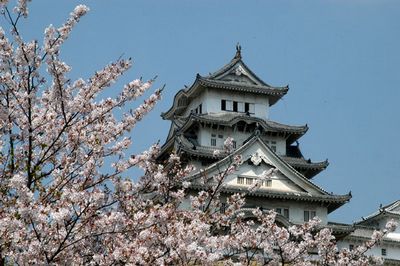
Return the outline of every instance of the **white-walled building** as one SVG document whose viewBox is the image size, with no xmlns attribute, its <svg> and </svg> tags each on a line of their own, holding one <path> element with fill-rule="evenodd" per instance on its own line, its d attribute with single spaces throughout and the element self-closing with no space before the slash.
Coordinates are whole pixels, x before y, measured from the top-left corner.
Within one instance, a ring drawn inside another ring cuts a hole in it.
<svg viewBox="0 0 400 266">
<path fill-rule="evenodd" d="M 189 193 L 194 194 L 203 189 L 204 176 L 214 176 L 227 166 L 234 155 L 241 155 L 244 162 L 236 172 L 226 177 L 221 196 L 221 200 L 234 193 L 246 193 L 246 204 L 244 211 L 250 211 L 257 207 L 267 210 L 274 209 L 278 213 L 277 222 L 285 226 L 304 223 L 315 216 L 320 218 L 323 226 L 330 227 L 337 238 L 339 248 L 353 248 L 371 238 L 374 229 L 383 229 L 388 219 L 396 219 L 400 224 L 400 200 L 383 207 L 375 213 L 352 225 L 328 222 L 328 214 L 332 212 L 350 200 L 352 194 L 340 195 L 329 193 L 312 182 L 312 178 L 328 166 L 328 161 L 314 162 L 304 158 L 297 142 L 308 130 L 308 125 L 295 126 L 282 124 L 269 119 L 269 109 L 281 99 L 288 91 L 288 87 L 272 87 L 256 76 L 242 60 L 240 45 L 237 47 L 236 54 L 230 62 L 214 73 L 204 77 L 198 74 L 192 86 L 181 90 L 175 95 L 173 105 L 168 111 L 162 114 L 163 119 L 171 120 L 171 126 L 165 144 L 161 147 L 160 161 L 166 160 L 172 152 L 179 154 L 184 163 L 194 165 L 197 169 L 190 177 L 191 184 Z M 385 265 L 400 265 L 400 227 L 395 232 L 388 234 L 379 245 L 370 250 L 368 254 L 385 257 Z M 224 141 L 228 137 L 234 138 L 234 152 L 229 155 L 214 155 L 214 150 L 222 150 Z M 248 189 L 264 172 L 273 168 L 275 173 L 263 182 L 261 187 L 252 191 Z"/>
<path fill-rule="evenodd" d="M 375 212 L 363 218 L 354 224 L 354 231 L 339 242 L 337 247 L 342 248 L 352 249 L 370 239 L 374 230 L 384 230 L 387 222 L 392 219 L 396 221 L 400 224 L 400 200 L 398 200 L 386 206 L 382 206 Z M 385 259 L 385 265 L 400 265 L 400 226 L 394 232 L 388 233 L 380 243 L 367 252 L 368 255 L 380 256 Z"/>
<path fill-rule="evenodd" d="M 308 131 L 307 125 L 295 126 L 282 124 L 269 119 L 269 109 L 281 99 L 288 91 L 288 87 L 272 87 L 256 76 L 242 60 L 240 46 L 238 46 L 234 58 L 226 65 L 214 73 L 204 77 L 198 74 L 193 84 L 189 87 L 181 90 L 175 95 L 173 105 L 168 111 L 162 114 L 163 118 L 172 121 L 166 142 L 162 147 L 159 160 L 163 161 L 173 152 L 179 154 L 185 163 L 194 165 L 197 170 L 191 175 L 191 188 L 193 193 L 204 188 L 200 180 L 204 175 L 213 176 L 226 166 L 234 155 L 241 155 L 244 162 L 235 173 L 226 177 L 221 200 L 225 197 L 237 192 L 246 193 L 246 204 L 245 209 L 250 210 L 257 207 L 267 210 L 274 209 L 279 213 L 278 221 L 285 225 L 302 223 L 318 215 L 324 225 L 332 227 L 337 234 L 348 233 L 351 226 L 328 223 L 327 215 L 350 200 L 352 194 L 340 195 L 329 193 L 312 182 L 312 178 L 328 166 L 328 161 L 316 162 L 304 158 L 296 141 Z M 214 150 L 222 149 L 224 140 L 228 137 L 234 138 L 235 151 L 228 156 L 221 154 L 217 156 L 213 155 Z M 265 172 L 272 168 L 276 169 L 275 174 L 263 182 L 262 187 L 250 192 L 248 188 Z M 199 169 L 205 169 L 200 175 Z"/>
</svg>

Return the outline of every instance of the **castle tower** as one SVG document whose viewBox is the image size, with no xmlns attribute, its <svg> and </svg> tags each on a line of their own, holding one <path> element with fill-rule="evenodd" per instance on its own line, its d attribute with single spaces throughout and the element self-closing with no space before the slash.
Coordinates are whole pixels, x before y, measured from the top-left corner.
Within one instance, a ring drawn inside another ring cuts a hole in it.
<svg viewBox="0 0 400 266">
<path fill-rule="evenodd" d="M 258 207 L 277 210 L 280 223 L 286 224 L 300 224 L 318 215 L 324 225 L 328 226 L 327 215 L 350 200 L 352 194 L 338 195 L 329 193 L 312 182 L 312 178 L 328 166 L 328 161 L 316 162 L 304 158 L 297 142 L 308 130 L 307 125 L 296 126 L 283 124 L 269 119 L 269 111 L 288 91 L 288 87 L 274 87 L 261 80 L 242 60 L 241 49 L 238 44 L 233 60 L 209 76 L 198 75 L 191 86 L 181 90 L 175 95 L 172 107 L 166 112 L 161 117 L 172 122 L 165 144 L 161 147 L 160 161 L 164 161 L 172 151 L 179 154 L 183 162 L 194 165 L 197 170 L 190 176 L 192 193 L 203 188 L 199 180 L 204 173 L 210 176 L 218 173 L 228 162 L 230 157 L 240 153 L 244 162 L 235 173 L 226 177 L 222 197 L 238 192 L 246 193 L 246 209 Z M 275 174 L 263 182 L 261 187 L 251 192 L 247 189 L 264 172 L 272 168 L 276 169 Z M 234 153 L 229 155 L 214 155 L 214 150 L 222 150 L 224 141 L 228 136 L 234 139 Z M 200 175 L 199 168 L 204 170 Z"/>
</svg>

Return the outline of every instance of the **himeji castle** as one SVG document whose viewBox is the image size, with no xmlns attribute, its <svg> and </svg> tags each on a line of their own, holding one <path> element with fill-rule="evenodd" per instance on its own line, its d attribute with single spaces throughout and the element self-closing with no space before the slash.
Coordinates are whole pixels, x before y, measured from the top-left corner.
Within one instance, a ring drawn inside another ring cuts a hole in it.
<svg viewBox="0 0 400 266">
<path fill-rule="evenodd" d="M 304 158 L 297 141 L 308 131 L 308 125 L 286 125 L 270 119 L 269 112 L 289 90 L 288 86 L 280 87 L 271 86 L 256 75 L 242 60 L 241 47 L 237 44 L 236 53 L 230 62 L 215 72 L 206 76 L 197 75 L 192 85 L 177 92 L 173 100 L 172 107 L 161 115 L 163 119 L 171 121 L 171 126 L 159 157 L 160 161 L 166 160 L 171 152 L 179 155 L 183 163 L 193 165 L 196 169 L 189 178 L 191 182 L 189 193 L 196 193 L 204 188 L 204 176 L 214 176 L 229 165 L 231 158 L 236 155 L 242 155 L 243 162 L 236 171 L 225 178 L 220 200 L 238 192 L 246 194 L 246 204 L 243 211 L 249 213 L 257 207 L 266 210 L 274 210 L 278 213 L 276 222 L 284 226 L 303 223 L 317 216 L 321 219 L 322 226 L 331 228 L 338 239 L 342 239 L 355 230 L 353 225 L 328 222 L 328 214 L 339 208 L 351 199 L 351 193 L 341 195 L 330 193 L 313 182 L 313 178 L 328 167 L 328 160 L 316 162 Z M 223 149 L 224 141 L 229 137 L 233 138 L 233 152 L 229 154 L 215 152 Z M 262 181 L 262 185 L 253 191 L 248 189 L 266 172 L 272 172 L 272 174 Z M 350 238 L 341 245 L 347 246 L 356 238 Z"/>
</svg>

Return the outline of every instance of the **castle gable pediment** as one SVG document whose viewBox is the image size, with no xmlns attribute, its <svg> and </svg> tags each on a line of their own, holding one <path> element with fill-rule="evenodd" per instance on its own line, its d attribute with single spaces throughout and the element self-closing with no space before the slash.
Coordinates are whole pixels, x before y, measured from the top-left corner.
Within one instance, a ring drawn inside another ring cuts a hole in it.
<svg viewBox="0 0 400 266">
<path fill-rule="evenodd" d="M 207 77 L 209 80 L 223 81 L 227 83 L 238 83 L 247 85 L 260 86 L 270 86 L 264 82 L 253 73 L 241 60 L 238 60 L 232 64 L 227 66 L 219 71 Z"/>
<path fill-rule="evenodd" d="M 293 168 L 277 156 L 260 138 L 256 136 L 229 156 L 212 165 L 207 168 L 200 174 L 195 174 L 192 178 L 194 182 L 198 178 L 210 177 L 212 183 L 212 176 L 216 175 L 224 171 L 231 161 L 233 156 L 239 155 L 242 157 L 243 163 L 239 166 L 235 172 L 227 176 L 224 181 L 226 187 L 245 190 L 251 188 L 255 182 L 260 182 L 261 186 L 257 190 L 269 192 L 285 193 L 312 196 L 318 196 L 329 194 L 308 180 Z"/>
</svg>

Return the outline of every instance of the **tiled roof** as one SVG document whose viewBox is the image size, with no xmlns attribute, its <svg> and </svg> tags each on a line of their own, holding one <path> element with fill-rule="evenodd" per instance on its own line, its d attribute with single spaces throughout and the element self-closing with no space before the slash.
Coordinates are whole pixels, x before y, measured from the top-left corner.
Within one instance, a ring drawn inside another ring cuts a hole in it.
<svg viewBox="0 0 400 266">
<path fill-rule="evenodd" d="M 178 114 L 184 110 L 192 99 L 197 95 L 202 88 L 212 88 L 258 94 L 269 95 L 269 104 L 272 105 L 276 103 L 279 99 L 287 93 L 289 88 L 288 86 L 278 87 L 270 86 L 255 75 L 247 66 L 240 57 L 235 56 L 230 62 L 212 74 L 204 77 L 197 73 L 194 83 L 190 87 L 179 90 L 174 98 L 173 105 L 170 109 L 161 115 L 165 119 L 173 119 L 174 114 Z M 246 77 L 241 82 L 234 79 L 226 78 L 230 75 L 236 76 L 232 73 L 239 67 L 244 71 L 237 77 Z M 181 100 L 181 103 L 178 105 Z"/>
<path fill-rule="evenodd" d="M 185 129 L 184 126 L 195 122 L 193 121 L 216 123 L 220 125 L 228 126 L 232 126 L 238 122 L 242 121 L 248 124 L 253 123 L 258 123 L 265 131 L 272 132 L 281 132 L 302 135 L 306 133 L 308 129 L 307 125 L 298 126 L 288 125 L 280 123 L 270 120 L 266 120 L 256 117 L 252 117 L 248 115 L 243 113 L 233 112 L 223 112 L 219 113 L 195 114 L 191 114 L 187 117 L 176 116 L 173 121 L 177 127 Z"/>
<path fill-rule="evenodd" d="M 362 218 L 362 220 L 357 221 L 356 224 L 364 224 L 376 218 L 381 217 L 385 215 L 389 215 L 397 217 L 400 217 L 400 200 L 397 200 L 385 206 L 381 206 L 378 210 L 371 214 Z"/>
<path fill-rule="evenodd" d="M 206 158 L 221 159 L 223 155 L 215 156 L 214 153 L 215 150 L 221 150 L 221 148 L 204 146 L 196 145 L 190 141 L 181 134 L 175 136 L 167 141 L 161 148 L 161 154 L 170 147 L 175 142 L 178 144 L 179 150 L 187 153 L 188 154 Z M 281 159 L 293 167 L 297 170 L 304 173 L 307 178 L 311 178 L 328 167 L 329 164 L 328 161 L 318 162 L 312 162 L 303 158 L 298 158 L 278 155 Z"/>
<path fill-rule="evenodd" d="M 330 163 L 326 160 L 321 162 L 312 162 L 303 158 L 290 157 L 286 156 L 281 156 L 282 159 L 289 164 L 296 168 L 305 169 L 310 169 L 317 170 L 321 169 L 322 170 L 326 168 L 329 164 Z"/>
<path fill-rule="evenodd" d="M 261 189 L 250 191 L 248 189 L 230 186 L 226 186 L 221 189 L 222 193 L 234 194 L 235 193 L 243 193 L 247 196 L 259 197 L 266 198 L 274 199 L 295 200 L 309 202 L 314 202 L 329 203 L 328 208 L 329 213 L 338 208 L 347 202 L 351 199 L 351 195 L 348 194 L 344 195 L 336 195 L 332 194 L 326 195 L 310 195 L 309 193 L 301 192 L 293 192 L 295 193 L 288 192 L 284 192 L 276 191 Z M 200 190 L 204 190 L 204 185 L 191 184 L 190 187 L 191 189 Z"/>
<path fill-rule="evenodd" d="M 216 80 L 207 78 L 197 75 L 196 79 L 201 85 L 205 87 L 209 87 L 225 89 L 229 90 L 249 92 L 253 93 L 269 95 L 274 96 L 282 96 L 286 94 L 288 90 L 288 87 L 272 87 L 264 85 L 251 85 L 239 82 L 231 81 Z M 271 104 L 275 103 L 278 99 L 275 99 Z"/>
</svg>

